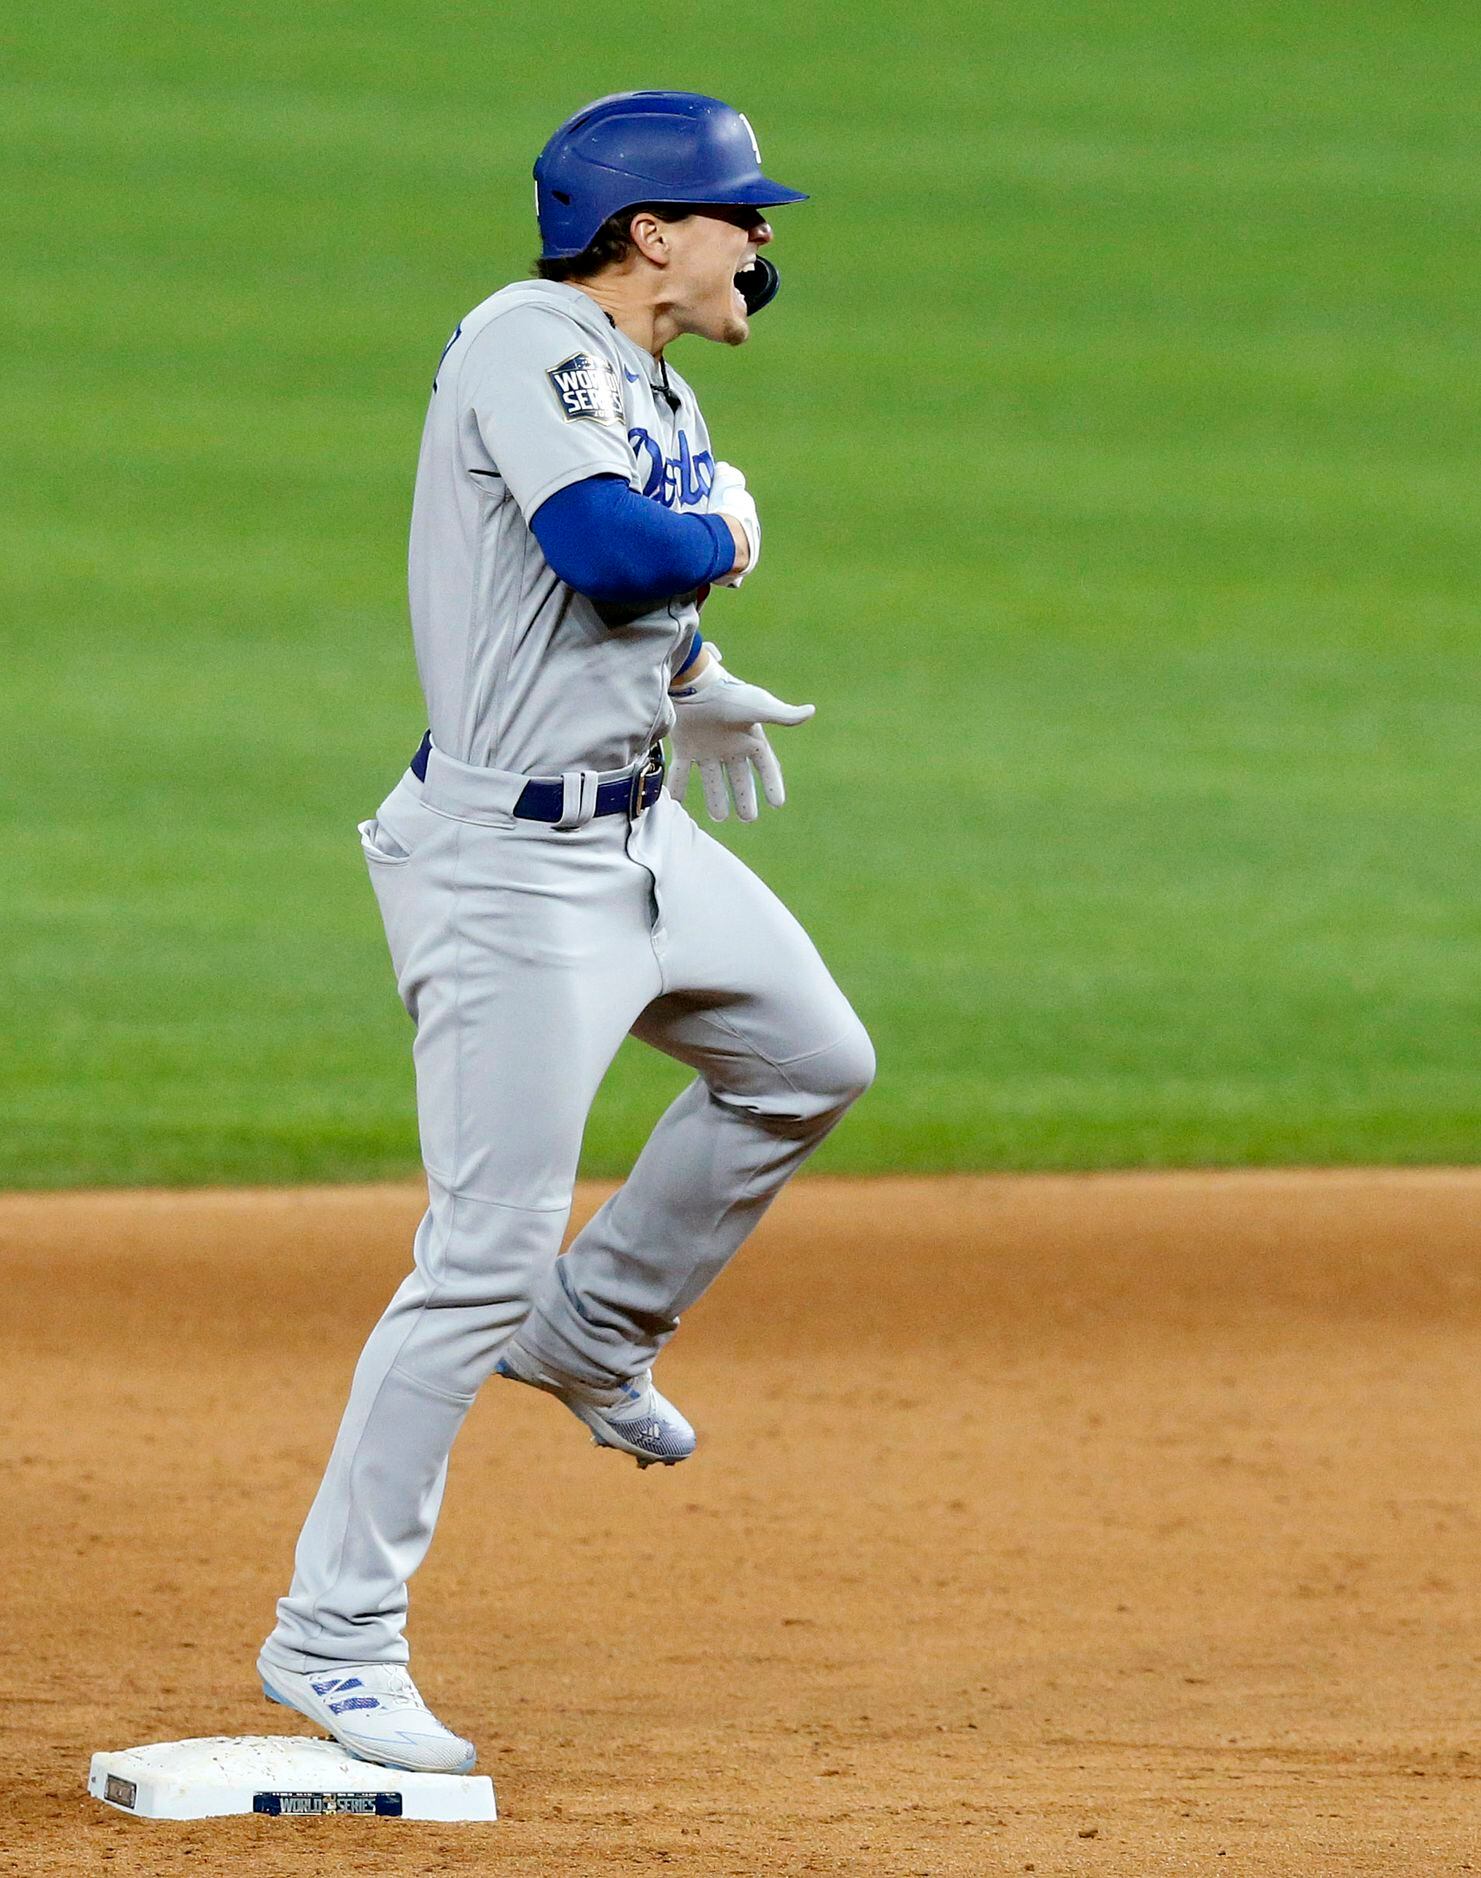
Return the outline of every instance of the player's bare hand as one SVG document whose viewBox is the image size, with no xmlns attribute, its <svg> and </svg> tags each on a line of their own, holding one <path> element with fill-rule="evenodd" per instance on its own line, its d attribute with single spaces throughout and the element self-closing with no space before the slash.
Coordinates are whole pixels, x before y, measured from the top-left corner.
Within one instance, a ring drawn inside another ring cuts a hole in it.
<svg viewBox="0 0 1481 1878">
<path fill-rule="evenodd" d="M 814 716 L 815 706 L 787 704 L 763 688 L 738 679 L 725 670 L 713 645 L 708 645 L 709 660 L 693 683 L 671 693 L 676 719 L 670 735 L 673 759 L 667 788 L 676 799 L 682 800 L 693 767 L 700 771 L 707 812 L 714 821 L 728 820 L 732 796 L 738 817 L 744 822 L 756 821 L 759 811 L 755 782 L 759 778 L 765 801 L 775 809 L 784 805 L 785 793 L 781 769 L 763 728 L 767 725 L 796 726 Z"/>
<path fill-rule="evenodd" d="M 731 464 L 721 461 L 716 463 L 707 505 L 710 513 L 722 515 L 731 526 L 732 534 L 738 536 L 736 562 L 728 574 L 720 578 L 716 584 L 739 588 L 744 577 L 755 570 L 761 551 L 761 529 L 756 503 L 747 488 L 745 476 Z"/>
</svg>

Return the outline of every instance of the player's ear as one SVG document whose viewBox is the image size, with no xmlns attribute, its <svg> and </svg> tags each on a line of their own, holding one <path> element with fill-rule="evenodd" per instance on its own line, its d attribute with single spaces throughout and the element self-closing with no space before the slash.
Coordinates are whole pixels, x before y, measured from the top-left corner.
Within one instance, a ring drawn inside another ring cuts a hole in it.
<svg viewBox="0 0 1481 1878">
<path fill-rule="evenodd" d="M 666 265 L 669 257 L 666 224 L 651 212 L 643 211 L 633 215 L 629 228 L 630 238 L 638 252 L 656 265 Z"/>
</svg>

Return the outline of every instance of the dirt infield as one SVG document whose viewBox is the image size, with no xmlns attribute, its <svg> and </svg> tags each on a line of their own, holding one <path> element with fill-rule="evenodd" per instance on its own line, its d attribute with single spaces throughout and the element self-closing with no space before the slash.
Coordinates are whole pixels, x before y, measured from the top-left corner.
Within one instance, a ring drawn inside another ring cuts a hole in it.
<svg viewBox="0 0 1481 1878">
<path fill-rule="evenodd" d="M 149 1824 L 107 1811 L 83 1792 L 90 1751 L 179 1736 L 293 1729 L 259 1699 L 251 1669 L 362 1338 L 400 1274 L 419 1202 L 413 1189 L 0 1198 L 6 1566 L 0 1870 L 75 1874 L 638 1873 L 1440 1874 L 1481 1869 L 1481 1611 L 1477 1597 L 1481 1415 L 1481 1173 L 1411 1172 L 799 1182 L 664 1357 L 663 1380 L 702 1432 L 692 1463 L 646 1473 L 592 1448 L 556 1403 L 496 1382 L 459 1440 L 439 1543 L 413 1590 L 413 1664 L 446 1720 L 476 1736 L 505 1814 L 498 1826 L 454 1828 L 353 1820 Z"/>
</svg>

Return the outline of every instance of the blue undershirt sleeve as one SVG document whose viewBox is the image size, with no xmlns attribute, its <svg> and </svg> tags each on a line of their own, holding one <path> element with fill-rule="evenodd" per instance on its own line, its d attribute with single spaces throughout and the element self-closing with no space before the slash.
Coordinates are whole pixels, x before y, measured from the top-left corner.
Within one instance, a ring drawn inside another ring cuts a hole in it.
<svg viewBox="0 0 1481 1878">
<path fill-rule="evenodd" d="M 734 538 L 721 515 L 675 513 L 636 491 L 617 476 L 596 476 L 569 485 L 543 502 L 530 519 L 530 527 L 548 563 L 563 582 L 598 602 L 630 606 L 667 599 L 722 577 L 735 561 Z"/>
<path fill-rule="evenodd" d="M 675 681 L 689 671 L 697 660 L 704 643 L 700 629 L 696 627 L 682 662 L 673 675 Z"/>
</svg>

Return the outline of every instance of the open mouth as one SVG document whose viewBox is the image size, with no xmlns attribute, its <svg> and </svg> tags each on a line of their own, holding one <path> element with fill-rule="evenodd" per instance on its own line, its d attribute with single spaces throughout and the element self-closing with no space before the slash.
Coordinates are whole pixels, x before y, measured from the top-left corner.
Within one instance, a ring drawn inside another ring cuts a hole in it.
<svg viewBox="0 0 1481 1878">
<path fill-rule="evenodd" d="M 756 255 L 747 256 L 733 277 L 733 290 L 736 297 L 741 303 L 741 310 L 748 314 L 750 310 L 753 296 L 760 288 L 760 273 Z"/>
<path fill-rule="evenodd" d="M 733 277 L 733 287 L 747 315 L 753 314 L 768 303 L 776 292 L 777 273 L 773 264 L 753 252 L 747 256 Z"/>
</svg>

